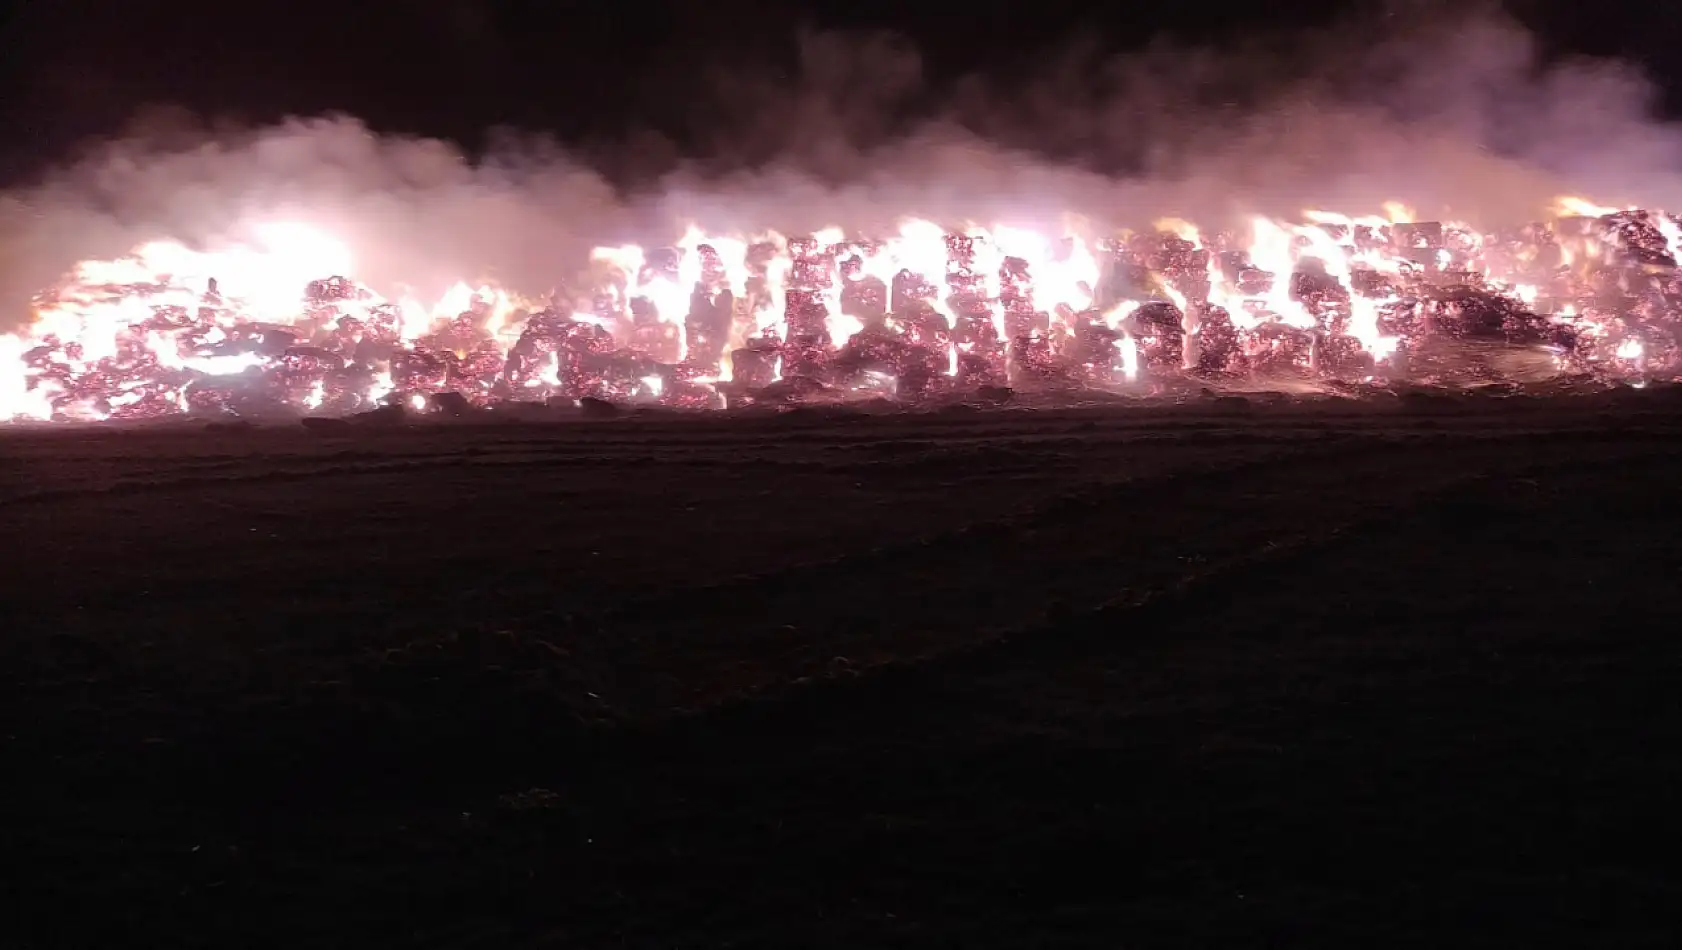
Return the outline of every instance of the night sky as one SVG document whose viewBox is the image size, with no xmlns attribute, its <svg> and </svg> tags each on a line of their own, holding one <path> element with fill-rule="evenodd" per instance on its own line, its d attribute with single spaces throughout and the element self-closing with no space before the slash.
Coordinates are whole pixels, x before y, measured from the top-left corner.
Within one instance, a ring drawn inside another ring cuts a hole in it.
<svg viewBox="0 0 1682 950">
<path fill-rule="evenodd" d="M 636 148 L 637 135 L 656 134 L 674 154 L 705 150 L 706 128 L 722 121 L 698 78 L 731 73 L 774 82 L 794 71 L 800 30 L 892 30 L 916 45 L 931 84 L 974 73 L 1006 78 L 1079 41 L 1100 52 L 1125 51 L 1167 32 L 1187 42 L 1231 42 L 1261 30 L 1324 22 L 1350 3 L 1298 3 L 1282 14 L 1275 4 L 1255 4 L 1232 20 L 1210 20 L 1224 5 L 977 1 L 964 6 L 867 0 L 806 6 L 758 0 L 618 4 L 465 0 L 247 0 L 217 3 L 171 0 L 140 4 L 59 0 L 15 5 L 8 28 L 6 135 L 0 143 L 0 174 L 13 181 L 64 160 L 81 142 L 120 131 L 137 116 L 175 105 L 197 116 L 252 124 L 332 111 L 353 113 L 377 129 L 444 137 L 476 149 L 490 127 L 512 127 L 548 134 L 571 147 L 612 155 Z M 1555 53 L 1618 54 L 1665 78 L 1681 73 L 1667 51 L 1682 44 L 1682 16 L 1675 4 L 1570 4 L 1521 0 L 1508 6 Z M 1666 109 L 1682 113 L 1682 82 L 1665 82 Z"/>
</svg>

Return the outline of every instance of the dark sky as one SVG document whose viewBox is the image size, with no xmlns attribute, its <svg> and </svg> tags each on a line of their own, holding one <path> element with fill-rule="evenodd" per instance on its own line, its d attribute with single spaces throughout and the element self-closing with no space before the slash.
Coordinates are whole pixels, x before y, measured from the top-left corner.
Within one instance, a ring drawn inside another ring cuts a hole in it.
<svg viewBox="0 0 1682 950">
<path fill-rule="evenodd" d="M 97 0 L 13 4 L 4 63 L 9 94 L 0 100 L 7 133 L 0 144 L 0 170 L 9 180 L 61 159 L 79 141 L 117 131 L 140 110 L 170 103 L 205 116 L 264 123 L 291 114 L 349 111 L 377 128 L 447 137 L 473 147 L 488 126 L 511 126 L 549 133 L 570 144 L 622 140 L 632 129 L 656 130 L 685 149 L 703 120 L 693 78 L 712 68 L 775 78 L 794 69 L 794 38 L 800 29 L 894 29 L 919 47 L 932 80 L 976 72 L 1007 76 L 1077 39 L 1106 50 L 1128 49 L 1166 31 L 1192 41 L 1231 39 L 1261 27 L 1324 21 L 1349 3 L 1251 4 L 1236 16 L 1217 20 L 1223 4 L 976 0 L 966 5 L 875 0 L 805 6 L 762 0 L 620 3 L 463 0 L 161 0 L 131 4 Z M 1556 50 L 1625 55 L 1664 75 L 1682 73 L 1666 56 L 1682 42 L 1677 4 L 1515 1 L 1510 6 Z M 1682 108 L 1682 81 L 1667 87 L 1668 106 Z"/>
</svg>

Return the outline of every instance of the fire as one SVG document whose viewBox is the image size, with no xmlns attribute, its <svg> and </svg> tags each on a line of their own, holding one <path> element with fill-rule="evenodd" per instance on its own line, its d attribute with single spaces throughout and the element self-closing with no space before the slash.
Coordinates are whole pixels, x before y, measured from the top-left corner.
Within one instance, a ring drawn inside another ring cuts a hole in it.
<svg viewBox="0 0 1682 950">
<path fill-rule="evenodd" d="M 23 332 L 0 337 L 0 420 L 90 421 L 271 410 L 348 413 L 393 403 L 426 412 L 444 392 L 470 405 L 592 397 L 703 409 L 753 400 L 780 381 L 839 397 L 884 393 L 908 400 L 986 386 L 1112 388 L 1151 394 L 1194 385 L 1306 379 L 1354 385 L 1436 378 L 1417 368 L 1436 340 L 1487 339 L 1548 349 L 1568 371 L 1639 382 L 1682 373 L 1676 342 L 1682 322 L 1682 221 L 1664 213 L 1611 207 L 1565 195 L 1555 201 L 1553 220 L 1502 234 L 1483 234 L 1458 223 L 1424 221 L 1396 201 L 1361 215 L 1309 208 L 1295 221 L 1256 216 L 1226 228 L 1166 217 L 1147 230 L 1094 239 L 1072 227 L 1060 230 L 905 219 L 889 235 L 855 235 L 833 226 L 809 235 L 713 234 L 693 225 L 672 246 L 597 247 L 582 291 L 531 301 L 495 284 L 458 283 L 438 299 L 383 295 L 355 281 L 357 255 L 331 235 L 297 222 L 264 222 L 230 247 L 196 250 L 165 239 L 144 244 L 125 258 L 77 264 Z"/>
<path fill-rule="evenodd" d="M 1615 214 L 1624 210 L 1632 210 L 1599 205 L 1581 197 L 1566 195 L 1556 199 L 1553 209 L 1555 216 L 1601 217 Z"/>
</svg>

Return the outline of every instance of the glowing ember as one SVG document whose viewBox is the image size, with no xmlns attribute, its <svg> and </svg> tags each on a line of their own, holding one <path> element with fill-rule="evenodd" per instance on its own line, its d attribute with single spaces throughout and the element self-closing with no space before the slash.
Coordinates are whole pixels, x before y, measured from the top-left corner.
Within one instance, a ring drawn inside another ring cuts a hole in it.
<svg viewBox="0 0 1682 950">
<path fill-rule="evenodd" d="M 1512 375 L 1514 365 L 1637 384 L 1681 375 L 1682 223 L 1670 215 L 1561 197 L 1550 221 L 1491 235 L 1449 222 L 1422 222 L 1398 203 L 1366 217 L 1310 209 L 1298 223 L 1257 217 L 1237 231 L 1212 231 L 1176 218 L 1104 240 L 1004 226 L 950 227 L 909 219 L 888 236 L 849 235 L 834 227 L 806 236 L 722 236 L 691 228 L 674 246 L 598 248 L 586 294 L 531 303 L 497 287 L 459 284 L 437 302 L 382 297 L 354 280 L 355 255 L 332 237 L 295 223 L 270 223 L 241 246 L 207 253 L 159 240 L 120 260 L 83 262 L 42 303 L 26 332 L 0 337 L 0 420 L 94 421 L 190 414 L 351 413 L 390 403 L 424 411 L 444 397 L 469 406 L 591 398 L 695 408 L 795 397 L 912 399 L 1000 386 L 1163 393 L 1186 387 L 1488 382 Z M 1498 364 L 1450 358 L 1473 343 L 1546 357 Z"/>
</svg>

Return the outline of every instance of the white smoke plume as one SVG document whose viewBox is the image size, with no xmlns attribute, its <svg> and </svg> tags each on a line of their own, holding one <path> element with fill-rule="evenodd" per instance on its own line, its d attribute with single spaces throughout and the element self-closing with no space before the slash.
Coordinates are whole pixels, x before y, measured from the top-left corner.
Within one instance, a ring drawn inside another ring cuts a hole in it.
<svg viewBox="0 0 1682 950">
<path fill-rule="evenodd" d="M 1604 202 L 1682 208 L 1682 130 L 1655 119 L 1651 84 L 1628 65 L 1603 61 L 1543 62 L 1535 38 L 1513 20 L 1482 6 L 1450 16 L 1418 4 L 1401 4 L 1378 16 L 1230 50 L 1157 43 L 1141 53 L 1106 59 L 1079 48 L 1020 77 L 930 82 L 917 50 L 893 36 L 802 36 L 797 77 L 780 80 L 733 71 L 705 72 L 671 93 L 708 120 L 686 148 L 704 157 L 680 162 L 670 140 L 648 131 L 583 156 L 529 141 L 505 144 L 474 162 L 443 141 L 375 135 L 353 117 L 298 119 L 267 129 L 228 131 L 157 123 L 103 146 L 33 187 L 0 197 L 0 330 L 27 319 L 27 300 L 81 258 L 119 255 L 142 240 L 168 238 L 204 245 L 243 239 L 253 223 L 276 218 L 314 223 L 338 233 L 355 251 L 359 277 L 377 286 L 439 287 L 458 278 L 491 277 L 538 294 L 579 269 L 590 246 L 633 239 L 670 240 L 690 220 L 711 231 L 807 231 L 830 225 L 878 232 L 906 214 L 942 221 L 1060 226 L 1071 211 L 1099 226 L 1142 224 L 1169 214 L 1218 225 L 1243 212 L 1293 216 L 1307 206 L 1370 214 L 1386 200 L 1476 223 L 1513 225 L 1540 217 L 1556 194 L 1582 193 Z"/>
</svg>

